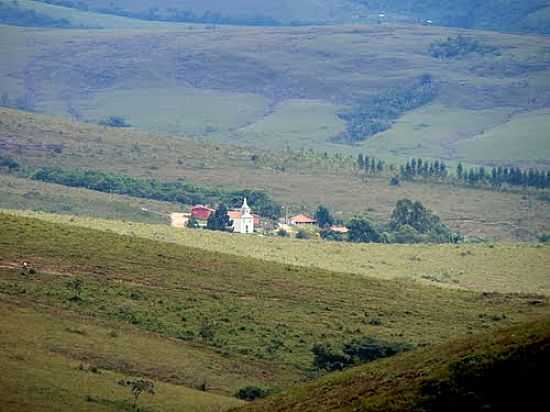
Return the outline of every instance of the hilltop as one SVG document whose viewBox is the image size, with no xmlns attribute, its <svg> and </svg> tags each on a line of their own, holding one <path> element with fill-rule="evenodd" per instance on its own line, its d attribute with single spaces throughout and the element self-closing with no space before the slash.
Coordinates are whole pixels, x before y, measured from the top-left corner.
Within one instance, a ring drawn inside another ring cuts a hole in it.
<svg viewBox="0 0 550 412">
<path fill-rule="evenodd" d="M 323 411 L 382 411 L 386 412 L 411 411 L 460 411 L 486 410 L 493 411 L 537 409 L 545 398 L 545 376 L 550 360 L 550 320 L 546 318 L 519 326 L 471 338 L 458 340 L 439 346 L 420 350 L 332 375 L 311 384 L 293 389 L 286 393 L 235 410 L 242 411 L 301 411 L 318 411 L 321 404 Z"/>
</svg>

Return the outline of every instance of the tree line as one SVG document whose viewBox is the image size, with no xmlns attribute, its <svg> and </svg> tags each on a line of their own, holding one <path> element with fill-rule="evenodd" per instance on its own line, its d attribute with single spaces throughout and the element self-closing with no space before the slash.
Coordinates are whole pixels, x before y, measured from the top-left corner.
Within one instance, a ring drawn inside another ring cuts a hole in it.
<svg viewBox="0 0 550 412">
<path fill-rule="evenodd" d="M 140 179 L 121 174 L 89 170 L 68 170 L 52 167 L 45 167 L 26 171 L 26 176 L 34 180 L 74 187 L 80 187 L 107 193 L 112 193 L 156 200 L 181 203 L 186 205 L 199 204 L 212 204 L 223 203 L 233 207 L 238 207 L 243 198 L 247 197 L 250 205 L 258 214 L 267 218 L 276 219 L 280 217 L 281 206 L 273 200 L 265 192 L 250 190 L 227 191 L 199 186 L 182 181 L 165 182 L 154 179 Z"/>
<path fill-rule="evenodd" d="M 545 189 L 550 188 L 550 170 L 547 171 L 534 168 L 524 169 L 517 167 L 504 167 L 502 166 L 489 168 L 482 166 L 475 168 L 466 168 L 461 161 L 456 167 L 454 176 L 451 176 L 448 165 L 444 161 L 440 160 L 431 161 L 420 158 L 413 158 L 399 166 L 399 174 L 400 178 L 406 180 L 429 179 L 434 178 L 440 181 L 450 181 L 470 186 L 482 186 L 494 188 L 500 188 L 505 185 L 519 187 L 529 187 L 539 189 Z"/>
</svg>

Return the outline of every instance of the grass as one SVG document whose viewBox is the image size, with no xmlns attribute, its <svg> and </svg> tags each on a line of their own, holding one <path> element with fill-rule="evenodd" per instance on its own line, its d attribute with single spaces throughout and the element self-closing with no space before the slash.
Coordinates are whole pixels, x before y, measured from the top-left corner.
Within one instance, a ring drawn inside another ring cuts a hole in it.
<svg viewBox="0 0 550 412">
<path fill-rule="evenodd" d="M 165 225 L 156 225 L 39 213 L 13 212 L 18 215 L 31 217 L 59 224 L 66 224 L 112 232 L 123 235 L 129 235 L 217 252 L 310 268 L 331 270 L 382 279 L 407 279 L 448 288 L 462 288 L 477 291 L 508 293 L 518 292 L 550 295 L 550 281 L 547 275 L 550 258 L 547 246 L 528 244 L 436 245 L 394 245 L 341 243 L 316 240 L 303 241 L 276 237 L 249 237 L 199 230 L 176 229 Z"/>
<path fill-rule="evenodd" d="M 240 411 L 318 411 L 321 404 L 324 411 L 400 411 L 423 410 L 427 411 L 446 410 L 477 410 L 478 408 L 496 410 L 536 409 L 545 400 L 544 379 L 549 360 L 550 346 L 550 319 L 546 318 L 509 329 L 504 329 L 472 338 L 456 340 L 440 346 L 419 350 L 376 362 L 340 373 L 333 374 L 305 386 L 294 388 L 286 393 L 236 409 Z"/>
<path fill-rule="evenodd" d="M 173 23 L 167 23 L 132 19 L 124 17 L 97 13 L 70 8 L 58 6 L 31 0 L 18 0 L 19 7 L 23 9 L 33 10 L 39 13 L 44 14 L 57 19 L 66 19 L 74 26 L 79 26 L 94 29 L 140 29 L 163 28 L 178 27 Z M 1 1 L 5 3 L 11 2 L 8 0 Z"/>
<path fill-rule="evenodd" d="M 226 387 L 204 366 L 209 362 L 220 367 L 214 356 L 192 348 L 183 348 L 176 343 L 114 324 L 101 324 L 88 317 L 80 317 L 66 311 L 62 314 L 28 302 L 23 302 L 2 295 L 0 306 L 3 313 L 0 323 L 3 332 L 0 343 L 5 349 L 0 356 L 2 411 L 92 410 L 109 411 L 131 410 L 131 396 L 129 391 L 116 385 L 120 379 L 144 375 L 155 382 L 156 392 L 155 396 L 143 395 L 137 404 L 146 411 L 174 411 L 183 409 L 195 412 L 217 412 L 240 404 L 238 400 L 215 393 Z M 213 393 L 188 388 L 192 385 L 198 386 L 203 378 L 214 388 L 220 383 Z M 229 376 L 231 366 L 222 360 L 222 366 Z M 234 379 L 238 383 L 244 377 L 236 375 Z M 156 347 L 155 353 L 151 353 L 151 347 Z M 189 376 L 193 370 L 197 375 Z"/>
<path fill-rule="evenodd" d="M 548 138 L 548 129 L 550 125 L 550 110 L 546 109 L 514 116 L 506 123 L 493 128 L 470 139 L 459 143 L 456 147 L 457 155 L 465 159 L 476 161 L 480 159 L 490 159 L 495 163 L 504 162 L 512 158 L 522 160 L 527 164 L 531 161 L 543 163 L 550 158 L 550 142 Z M 498 152 L 493 149 L 499 147 Z"/>
<path fill-rule="evenodd" d="M 500 56 L 471 56 L 466 59 L 443 61 L 430 57 L 427 51 L 433 41 L 464 32 L 454 29 L 406 25 L 395 25 L 257 28 L 229 27 L 206 29 L 200 26 L 161 26 L 126 30 L 43 30 L 2 27 L 1 53 L 12 57 L 0 66 L 0 92 L 7 92 L 11 100 L 27 96 L 31 107 L 46 113 L 95 122 L 111 115 L 122 114 L 130 123 L 149 131 L 179 134 L 199 134 L 218 143 L 241 142 L 263 148 L 289 146 L 295 149 L 314 146 L 317 150 L 355 154 L 365 150 L 378 157 L 403 159 L 409 156 L 442 156 L 479 163 L 527 162 L 533 166 L 547 165 L 543 157 L 513 155 L 503 146 L 503 155 L 496 157 L 490 152 L 455 151 L 456 145 L 474 137 L 482 131 L 499 133 L 508 120 L 507 114 L 524 110 L 529 115 L 544 107 L 549 95 L 550 58 L 547 38 L 483 32 L 467 32 L 472 36 L 499 48 Z M 430 73 L 441 89 L 435 104 L 405 116 L 394 129 L 363 145 L 353 146 L 332 144 L 329 139 L 342 128 L 342 123 L 335 115 L 335 111 L 354 105 L 368 97 L 405 84 L 425 73 Z M 539 139 L 533 139 L 534 151 L 545 144 Z M 423 131 L 413 130 L 421 123 Z M 442 113 L 447 121 L 441 125 Z"/>
<path fill-rule="evenodd" d="M 144 199 L 133 198 L 114 194 L 112 195 L 84 189 L 72 188 L 4 175 L 0 175 L 0 207 L 8 209 L 23 209 L 53 213 L 67 214 L 81 216 L 92 216 L 109 219 L 124 220 L 147 223 L 166 224 L 170 221 L 168 214 L 180 210 L 181 205 Z"/>
<path fill-rule="evenodd" d="M 427 184 L 405 182 L 399 187 L 389 187 L 390 174 L 364 180 L 350 168 L 355 158 L 347 163 L 312 155 L 304 159 L 295 153 L 267 152 L 239 147 L 211 144 L 184 138 L 153 135 L 130 129 L 111 129 L 0 108 L 0 132 L 17 143 L 8 152 L 29 167 L 54 166 L 68 169 L 85 168 L 110 171 L 143 178 L 155 178 L 167 181 L 183 179 L 192 183 L 232 189 L 264 189 L 278 201 L 289 207 L 291 212 L 307 211 L 311 213 L 321 204 L 327 205 L 338 218 L 346 218 L 358 213 L 366 213 L 380 221 L 387 221 L 397 201 L 403 198 L 417 199 L 430 208 L 455 230 L 459 230 L 471 237 L 479 236 L 499 240 L 535 240 L 539 234 L 550 230 L 550 204 L 541 200 L 535 192 L 516 193 L 490 191 L 432 183 Z M 43 147 L 48 144 L 63 144 L 63 149 L 60 154 Z M 253 155 L 265 160 L 253 162 Z"/>
<path fill-rule="evenodd" d="M 383 280 L 352 274 L 346 274 L 228 255 L 161 242 L 24 218 L 2 215 L 0 253 L 2 260 L 1 293 L 21 300 L 92 317 L 100 321 L 117 322 L 168 338 L 175 338 L 215 352 L 235 362 L 264 364 L 273 386 L 287 387 L 289 377 L 303 380 L 311 370 L 311 348 L 314 343 L 324 341 L 339 342 L 367 334 L 393 341 L 422 345 L 437 343 L 454 336 L 471 333 L 502 324 L 510 324 L 548 310 L 546 305 L 529 305 L 532 300 L 546 302 L 544 295 L 522 294 L 481 294 L 477 292 L 425 286 L 408 280 Z M 80 301 L 71 301 L 72 291 L 64 285 L 75 275 L 85 283 Z M 38 274 L 22 276 L 16 266 L 23 260 L 30 261 Z M 373 317 L 380 319 L 381 325 L 369 327 L 368 322 Z"/>
</svg>

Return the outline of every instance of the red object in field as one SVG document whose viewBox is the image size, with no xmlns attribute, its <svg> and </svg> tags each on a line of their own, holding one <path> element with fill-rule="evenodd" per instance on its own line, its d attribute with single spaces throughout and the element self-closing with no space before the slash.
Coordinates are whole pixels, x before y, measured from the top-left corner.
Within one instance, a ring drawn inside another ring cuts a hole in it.
<svg viewBox="0 0 550 412">
<path fill-rule="evenodd" d="M 203 205 L 197 205 L 192 208 L 191 213 L 192 217 L 199 220 L 207 220 L 210 215 L 211 214 L 215 212 L 215 210 Z"/>
</svg>

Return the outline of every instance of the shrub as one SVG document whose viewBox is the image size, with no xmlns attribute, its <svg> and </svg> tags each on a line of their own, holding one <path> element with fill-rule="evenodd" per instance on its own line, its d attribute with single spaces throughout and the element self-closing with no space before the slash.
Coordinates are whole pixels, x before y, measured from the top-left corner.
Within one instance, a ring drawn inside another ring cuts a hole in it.
<svg viewBox="0 0 550 412">
<path fill-rule="evenodd" d="M 544 233 L 539 236 L 539 241 L 543 243 L 547 243 L 550 242 L 550 233 Z"/>
<path fill-rule="evenodd" d="M 288 237 L 289 235 L 288 231 L 283 228 L 279 228 L 277 232 L 277 236 L 284 237 Z"/>
<path fill-rule="evenodd" d="M 271 390 L 262 388 L 257 386 L 247 386 L 240 389 L 235 393 L 235 397 L 242 400 L 252 401 L 256 399 L 264 398 L 271 394 Z"/>
<path fill-rule="evenodd" d="M 305 240 L 310 239 L 310 234 L 305 231 L 306 230 L 301 229 L 295 234 L 296 239 L 300 239 Z"/>
</svg>

